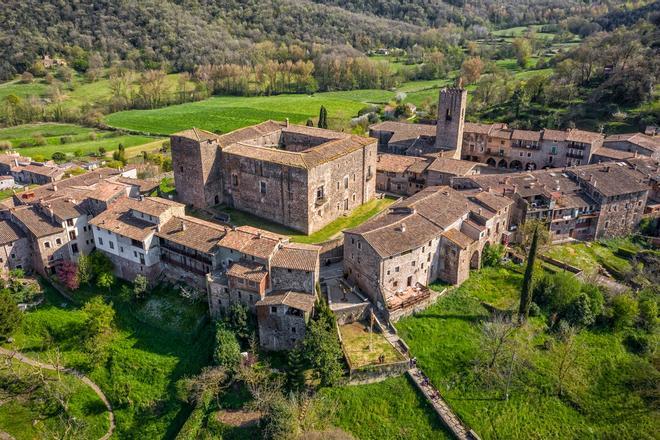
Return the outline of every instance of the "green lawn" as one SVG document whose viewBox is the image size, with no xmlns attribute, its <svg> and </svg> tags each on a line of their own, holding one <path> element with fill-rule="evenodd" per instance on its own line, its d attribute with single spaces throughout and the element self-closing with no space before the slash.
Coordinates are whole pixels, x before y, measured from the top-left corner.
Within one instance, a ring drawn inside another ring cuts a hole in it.
<svg viewBox="0 0 660 440">
<path fill-rule="evenodd" d="M 3 101 L 8 95 L 15 95 L 21 98 L 27 98 L 31 96 L 44 96 L 48 89 L 48 85 L 44 83 L 35 81 L 35 82 L 28 84 L 21 83 L 19 79 L 16 79 L 11 81 L 0 83 L 0 101 Z"/>
<path fill-rule="evenodd" d="M 127 148 L 134 147 L 154 142 L 155 138 L 146 136 L 125 135 L 120 132 L 106 131 L 70 124 L 42 123 L 28 124 L 13 127 L 0 129 L 0 141 L 6 140 L 10 142 L 14 148 L 24 156 L 42 155 L 49 159 L 54 152 L 73 153 L 80 150 L 85 155 L 95 152 L 102 147 L 108 152 L 115 151 L 121 143 Z M 46 145 L 34 145 L 37 137 L 42 137 Z M 22 144 L 30 144 L 33 146 L 19 146 Z M 66 138 L 65 143 L 62 143 L 62 138 Z"/>
<path fill-rule="evenodd" d="M 249 213 L 221 206 L 215 207 L 216 211 L 229 214 L 231 218 L 231 222 L 236 226 L 242 226 L 247 225 L 268 230 L 275 233 L 290 236 L 293 242 L 313 244 L 324 242 L 339 235 L 343 230 L 352 228 L 357 226 L 384 210 L 397 199 L 390 197 L 383 197 L 385 198 L 372 200 L 360 206 L 352 211 L 350 215 L 341 217 L 330 223 L 320 230 L 310 235 L 303 235 L 291 229 Z M 202 217 L 209 217 L 202 213 L 193 211 L 192 214 Z"/>
<path fill-rule="evenodd" d="M 577 367 L 563 397 L 559 398 L 555 391 L 558 360 L 556 352 L 543 349 L 544 340 L 552 337 L 543 331 L 545 318 L 535 318 L 517 334 L 523 347 L 518 360 L 519 367 L 511 386 L 511 398 L 506 402 L 502 397 L 502 387 L 484 385 L 482 378 L 475 370 L 475 361 L 482 355 L 480 322 L 489 315 L 481 300 L 492 304 L 509 303 L 520 282 L 518 275 L 493 274 L 493 269 L 486 269 L 472 275 L 468 281 L 423 312 L 399 321 L 397 328 L 423 369 L 461 418 L 484 439 L 534 438 L 545 439 L 586 438 L 654 438 L 659 414 L 653 405 L 653 397 L 647 394 L 659 376 L 650 359 L 629 353 L 621 343 L 626 332 L 612 333 L 608 330 L 582 330 L 577 337 L 578 345 Z"/>
<path fill-rule="evenodd" d="M 567 263 L 577 267 L 589 274 L 597 273 L 602 266 L 606 267 L 613 267 L 618 271 L 624 273 L 630 271 L 632 267 L 630 261 L 616 254 L 617 249 L 621 246 L 637 250 L 642 250 L 641 246 L 628 239 L 613 239 L 600 242 L 578 243 L 573 243 L 551 246 L 545 251 L 545 255 Z"/>
<path fill-rule="evenodd" d="M 0 405 L 0 432 L 4 431 L 18 440 L 27 440 L 50 437 L 49 433 L 59 436 L 64 435 L 65 427 L 58 414 L 48 413 L 38 393 L 34 392 L 28 397 L 23 396 L 11 398 L 2 401 Z M 100 438 L 105 434 L 109 426 L 108 414 L 104 404 L 96 394 L 85 384 L 75 377 L 69 374 L 61 374 L 63 387 L 71 393 L 68 415 L 76 418 L 80 425 L 75 433 L 80 438 Z M 20 375 L 25 374 L 26 380 L 38 371 L 38 369 L 16 361 L 12 361 L 12 369 Z M 56 384 L 57 373 L 53 371 L 42 370 L 43 374 L 51 383 Z M 3 382 L 7 378 L 4 371 L 0 371 L 0 378 Z"/>
<path fill-rule="evenodd" d="M 361 440 L 404 439 L 418 439 L 439 440 L 452 438 L 445 430 L 440 419 L 407 376 L 388 379 L 374 384 L 321 389 L 320 394 L 330 402 L 331 407 L 336 405 L 336 411 L 332 417 L 331 423 L 354 435 Z"/>
<path fill-rule="evenodd" d="M 352 368 L 359 368 L 368 365 L 373 365 L 377 364 L 380 356 L 384 354 L 384 363 L 391 363 L 404 360 L 403 356 L 392 346 L 382 334 L 376 331 L 372 333 L 369 332 L 368 326 L 361 322 L 354 322 L 354 323 L 342 325 L 338 328 L 341 334 L 343 347 L 350 361 Z"/>
<path fill-rule="evenodd" d="M 171 106 L 153 110 L 134 110 L 114 113 L 105 117 L 105 122 L 110 126 L 150 133 L 168 134 L 194 127 L 192 126 L 219 133 L 225 133 L 242 127 L 259 123 L 269 119 L 281 121 L 289 118 L 292 123 L 304 124 L 308 118 L 317 119 L 321 104 L 328 109 L 329 126 L 337 128 L 345 127 L 350 118 L 357 116 L 357 112 L 369 102 L 381 102 L 394 97 L 392 92 L 362 90 L 354 92 L 317 93 L 313 95 L 281 95 L 266 97 L 213 97 L 202 101 Z"/>
<path fill-rule="evenodd" d="M 138 304 L 123 301 L 115 294 L 120 288 L 115 288 L 108 299 L 112 300 L 115 311 L 116 335 L 110 350 L 110 356 L 106 364 L 94 368 L 87 373 L 104 391 L 113 405 L 117 420 L 117 438 L 173 438 L 187 417 L 190 409 L 176 397 L 176 381 L 183 376 L 195 374 L 210 361 L 211 335 L 204 321 L 207 313 L 204 301 L 193 306 L 172 290 L 165 288 L 157 289 L 150 298 Z M 82 369 L 87 365 L 88 357 L 78 336 L 85 317 L 76 304 L 72 304 L 48 286 L 46 290 L 46 302 L 36 309 L 27 313 L 21 328 L 15 336 L 14 347 L 37 359 L 47 359 L 53 355 L 55 347 L 59 347 L 64 364 Z M 87 288 L 75 294 L 82 302 L 100 292 L 94 288 Z"/>
</svg>

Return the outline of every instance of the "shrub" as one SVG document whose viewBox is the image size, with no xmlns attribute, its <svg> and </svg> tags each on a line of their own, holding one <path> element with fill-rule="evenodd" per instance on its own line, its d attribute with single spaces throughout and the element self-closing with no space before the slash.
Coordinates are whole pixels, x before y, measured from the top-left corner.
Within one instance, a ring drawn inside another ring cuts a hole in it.
<svg viewBox="0 0 660 440">
<path fill-rule="evenodd" d="M 64 153 L 60 152 L 54 152 L 51 157 L 55 162 L 62 162 L 66 160 L 66 156 Z"/>
<path fill-rule="evenodd" d="M 13 147 L 10 141 L 2 140 L 4 141 L 0 141 L 0 150 L 9 150 Z"/>
<path fill-rule="evenodd" d="M 144 275 L 138 274 L 135 278 L 133 282 L 133 294 L 135 299 L 139 300 L 143 299 L 146 295 L 148 288 L 148 280 Z"/>
<path fill-rule="evenodd" d="M 533 301 L 542 307 L 546 308 L 551 312 L 563 314 L 569 305 L 575 301 L 579 294 L 581 289 L 581 282 L 569 272 L 559 272 L 552 274 L 544 274 L 534 288 L 533 297 Z"/>
<path fill-rule="evenodd" d="M 224 367 L 231 372 L 236 372 L 240 364 L 241 355 L 238 341 L 234 333 L 229 330 L 220 322 L 217 322 L 216 329 L 214 355 L 214 362 L 218 365 Z"/>
<path fill-rule="evenodd" d="M 72 143 L 73 141 L 73 136 L 69 135 L 64 136 L 60 137 L 60 144 L 65 144 Z"/>
<path fill-rule="evenodd" d="M 618 330 L 632 325 L 634 322 L 638 314 L 638 305 L 634 298 L 632 298 L 629 294 L 625 293 L 617 295 L 612 299 L 609 312 L 611 323 L 613 328 Z"/>
<path fill-rule="evenodd" d="M 37 146 L 41 146 L 46 145 L 47 142 L 46 142 L 45 138 L 41 135 L 35 135 L 33 139 L 34 139 L 34 145 Z"/>
<path fill-rule="evenodd" d="M 110 272 L 106 272 L 101 274 L 97 277 L 97 281 L 96 283 L 97 287 L 110 289 L 110 288 L 114 283 L 114 277 L 112 273 Z"/>
<path fill-rule="evenodd" d="M 656 300 L 652 298 L 647 298 L 639 301 L 639 317 L 640 323 L 642 327 L 649 331 L 653 331 L 657 325 L 658 321 L 658 308 Z"/>
<path fill-rule="evenodd" d="M 646 336 L 642 335 L 634 334 L 629 334 L 623 339 L 623 343 L 626 348 L 631 352 L 638 355 L 644 355 L 649 353 L 650 348 L 650 344 L 649 340 Z"/>
<path fill-rule="evenodd" d="M 482 258 L 483 265 L 487 267 L 496 267 L 500 265 L 505 254 L 505 247 L 499 243 L 494 245 L 484 247 Z"/>
<path fill-rule="evenodd" d="M 284 440 L 294 438 L 296 429 L 296 412 L 292 403 L 282 396 L 279 396 L 268 402 L 264 415 L 260 423 L 264 438 L 270 440 Z"/>
<path fill-rule="evenodd" d="M 20 82 L 24 84 L 29 84 L 33 82 L 34 78 L 33 74 L 28 71 L 26 71 L 22 73 Z"/>
<path fill-rule="evenodd" d="M 541 314 L 541 310 L 539 306 L 539 305 L 534 302 L 532 302 L 530 306 L 529 312 L 529 316 L 533 317 L 540 316 Z"/>
<path fill-rule="evenodd" d="M 0 338 L 6 338 L 10 337 L 20 324 L 22 319 L 22 315 L 17 305 L 12 298 L 8 290 L 4 289 L 0 292 Z"/>
<path fill-rule="evenodd" d="M 32 160 L 35 162 L 37 162 L 41 163 L 46 161 L 46 157 L 44 155 L 38 154 L 36 154 L 32 156 Z"/>
<path fill-rule="evenodd" d="M 18 146 L 20 148 L 26 148 L 33 147 L 34 145 L 33 141 L 22 141 L 24 142 L 20 142 Z"/>
<path fill-rule="evenodd" d="M 586 327 L 592 325 L 595 321 L 595 317 L 592 310 L 590 297 L 586 293 L 582 292 L 567 308 L 565 317 L 569 323 L 573 325 Z"/>
<path fill-rule="evenodd" d="M 96 132 L 90 132 L 88 136 L 88 137 L 90 141 L 94 141 L 96 140 L 98 136 Z"/>
<path fill-rule="evenodd" d="M 57 265 L 56 270 L 56 275 L 59 281 L 63 284 L 70 290 L 78 290 L 80 283 L 78 273 L 78 268 L 75 262 L 68 260 L 64 260 L 61 264 Z"/>
</svg>

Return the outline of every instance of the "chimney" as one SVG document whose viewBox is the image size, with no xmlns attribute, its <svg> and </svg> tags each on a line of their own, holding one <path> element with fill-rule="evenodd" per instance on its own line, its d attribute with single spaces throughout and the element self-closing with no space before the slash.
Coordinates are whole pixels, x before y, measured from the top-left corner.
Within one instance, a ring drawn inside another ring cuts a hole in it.
<svg viewBox="0 0 660 440">
<path fill-rule="evenodd" d="M 156 225 L 156 228 L 157 232 L 161 232 L 162 226 L 160 222 Z"/>
<path fill-rule="evenodd" d="M 402 233 L 405 232 L 406 232 L 406 227 L 405 223 L 402 223 L 400 227 L 400 229 Z"/>
<path fill-rule="evenodd" d="M 58 188 L 57 189 L 57 184 L 55 183 L 53 183 L 52 188 L 54 192 L 57 192 Z"/>
<path fill-rule="evenodd" d="M 181 230 L 182 232 L 186 231 L 186 225 L 184 221 L 182 221 L 181 224 Z"/>
<path fill-rule="evenodd" d="M 19 166 L 18 159 L 16 158 L 15 157 L 14 162 L 15 166 L 17 167 Z"/>
<path fill-rule="evenodd" d="M 479 208 L 478 211 L 478 215 L 481 216 L 482 214 L 482 208 Z"/>
<path fill-rule="evenodd" d="M 606 166 L 604 170 L 606 173 L 610 171 L 610 167 L 608 166 Z"/>
<path fill-rule="evenodd" d="M 288 129 L 289 125 L 289 118 L 285 118 L 285 125 Z"/>
<path fill-rule="evenodd" d="M 519 185 L 515 184 L 513 186 L 513 192 L 515 195 L 518 191 L 518 186 Z"/>
</svg>

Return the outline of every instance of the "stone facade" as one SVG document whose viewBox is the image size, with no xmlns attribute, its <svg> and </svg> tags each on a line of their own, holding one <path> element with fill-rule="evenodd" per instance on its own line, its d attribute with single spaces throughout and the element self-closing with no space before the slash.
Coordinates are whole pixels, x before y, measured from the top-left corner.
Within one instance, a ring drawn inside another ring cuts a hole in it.
<svg viewBox="0 0 660 440">
<path fill-rule="evenodd" d="M 315 128 L 289 125 L 269 121 L 252 127 L 247 127 L 225 135 L 220 135 L 193 129 L 173 135 L 171 139 L 174 174 L 179 201 L 200 208 L 223 203 L 227 206 L 254 214 L 307 234 L 317 231 L 340 216 L 350 213 L 353 209 L 375 197 L 376 142 L 364 138 Z"/>
<path fill-rule="evenodd" d="M 304 337 L 307 323 L 313 311 L 315 298 L 312 294 L 285 291 L 283 292 L 274 292 L 256 304 L 256 310 L 259 332 L 260 345 L 263 349 L 274 351 L 289 350 L 295 347 Z"/>
<path fill-rule="evenodd" d="M 464 122 L 467 103 L 467 91 L 460 86 L 456 88 L 445 88 L 440 91 L 438 107 L 438 113 L 436 137 L 436 149 L 439 151 L 453 151 L 453 159 L 461 159 L 461 152 L 463 140 Z"/>
<path fill-rule="evenodd" d="M 4 220 L 0 220 L 0 269 L 4 272 L 15 269 L 21 269 L 29 271 L 32 267 L 32 256 L 30 244 L 28 238 L 24 232 L 10 221 Z"/>
<path fill-rule="evenodd" d="M 344 233 L 344 269 L 347 279 L 369 297 L 378 309 L 391 311 L 410 308 L 427 299 L 431 294 L 425 287 L 437 279 L 460 285 L 469 275 L 469 269 L 479 268 L 484 247 L 501 242 L 509 226 L 509 218 L 513 202 L 507 198 L 483 192 L 461 193 L 448 187 L 429 187 L 409 198 L 393 204 L 388 212 Z"/>
</svg>

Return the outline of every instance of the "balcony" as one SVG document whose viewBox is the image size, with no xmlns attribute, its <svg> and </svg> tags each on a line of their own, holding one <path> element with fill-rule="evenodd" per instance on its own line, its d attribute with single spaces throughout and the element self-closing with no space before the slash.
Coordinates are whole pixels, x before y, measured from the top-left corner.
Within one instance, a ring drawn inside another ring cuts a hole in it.
<svg viewBox="0 0 660 440">
<path fill-rule="evenodd" d="M 161 261 L 165 262 L 174 266 L 179 267 L 187 271 L 201 276 L 204 276 L 209 272 L 195 267 L 191 266 L 176 260 L 170 257 L 165 253 L 160 256 Z"/>
<path fill-rule="evenodd" d="M 212 261 L 210 257 L 206 255 L 193 250 L 190 251 L 176 247 L 170 244 L 167 241 L 161 240 L 160 247 L 170 252 L 178 254 L 197 261 L 203 264 L 211 266 L 212 265 Z"/>
<path fill-rule="evenodd" d="M 584 153 L 582 152 L 570 152 L 570 151 L 565 155 L 569 158 L 582 159 L 584 159 Z"/>
</svg>

